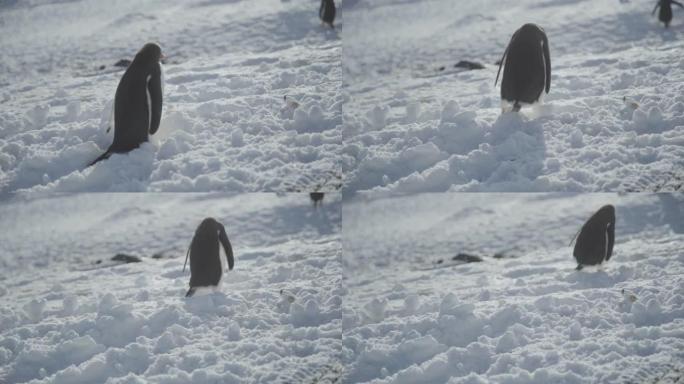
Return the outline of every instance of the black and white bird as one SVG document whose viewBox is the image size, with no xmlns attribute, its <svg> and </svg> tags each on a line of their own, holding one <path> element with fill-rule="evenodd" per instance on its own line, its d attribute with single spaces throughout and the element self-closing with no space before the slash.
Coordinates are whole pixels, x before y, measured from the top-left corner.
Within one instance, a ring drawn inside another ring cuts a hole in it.
<svg viewBox="0 0 684 384">
<path fill-rule="evenodd" d="M 325 195 L 324 192 L 310 192 L 310 198 L 313 203 L 314 207 L 315 208 L 316 208 L 321 204 L 323 200 Z"/>
<path fill-rule="evenodd" d="M 551 71 L 551 66 L 548 39 L 543 29 L 535 24 L 525 24 L 514 33 L 507 47 L 499 64 L 495 85 L 498 81 L 502 66 L 504 67 L 501 89 L 501 100 L 513 104 L 513 111 L 520 111 L 521 103 L 530 104 L 539 101 L 543 93 L 548 93 L 550 89 Z"/>
<path fill-rule="evenodd" d="M 162 113 L 163 73 L 162 75 L 161 61 L 164 57 L 160 46 L 155 43 L 147 43 L 136 55 L 119 82 L 115 95 L 114 106 L 114 138 L 112 143 L 105 153 L 93 161 L 91 165 L 108 158 L 113 153 L 125 153 L 137 148 L 143 143 L 148 141 L 149 135 L 155 134 L 159 127 Z"/>
<path fill-rule="evenodd" d="M 336 14 L 336 9 L 335 5 L 334 0 L 321 0 L 321 4 L 319 10 L 319 17 L 324 24 L 328 24 L 332 28 L 334 28 L 334 22 Z"/>
<path fill-rule="evenodd" d="M 659 14 L 658 16 L 660 21 L 664 23 L 665 27 L 668 28 L 673 16 L 672 8 L 672 4 L 678 5 L 679 7 L 684 8 L 684 5 L 674 0 L 658 0 L 658 1 L 653 10 L 651 15 L 654 15 L 659 6 L 660 8 Z"/>
<path fill-rule="evenodd" d="M 605 205 L 592 215 L 582 227 L 577 235 L 573 254 L 578 264 L 576 269 L 580 270 L 587 265 L 599 265 L 610 259 L 613 249 L 615 234 L 615 208 L 611 205 Z"/>
<path fill-rule="evenodd" d="M 191 275 L 188 292 L 186 293 L 186 297 L 192 296 L 198 287 L 217 287 L 221 279 L 224 268 L 221 261 L 221 257 L 219 247 L 219 242 L 224 250 L 228 265 L 228 269 L 232 270 L 234 266 L 234 259 L 231 244 L 227 236 L 224 226 L 212 218 L 206 218 L 201 223 L 196 230 L 186 255 L 186 260 L 183 269 L 184 272 L 189 257 L 190 261 L 190 269 Z"/>
</svg>

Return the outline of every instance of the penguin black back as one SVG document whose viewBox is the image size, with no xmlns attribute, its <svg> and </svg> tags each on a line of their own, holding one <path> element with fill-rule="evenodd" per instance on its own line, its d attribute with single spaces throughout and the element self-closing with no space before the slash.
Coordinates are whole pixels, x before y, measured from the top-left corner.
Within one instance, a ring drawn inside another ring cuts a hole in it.
<svg viewBox="0 0 684 384">
<path fill-rule="evenodd" d="M 590 217 L 580 230 L 575 243 L 573 254 L 578 264 L 577 270 L 581 270 L 584 265 L 597 265 L 610 259 L 613 250 L 615 231 L 615 208 L 611 205 L 605 205 L 598 210 L 595 214 Z"/>
<path fill-rule="evenodd" d="M 506 49 L 499 65 L 495 85 L 498 81 L 502 65 L 504 69 L 501 88 L 501 99 L 513 103 L 513 110 L 518 111 L 521 107 L 520 103 L 526 103 L 530 104 L 538 101 L 544 91 L 548 93 L 550 89 L 551 66 L 548 39 L 543 29 L 535 24 L 525 24 L 514 33 Z"/>
<path fill-rule="evenodd" d="M 659 0 L 654 8 L 652 14 L 654 14 L 656 10 L 660 7 L 659 15 L 658 16 L 660 21 L 663 22 L 666 28 L 668 27 L 673 17 L 672 4 L 676 4 L 680 7 L 684 8 L 684 5 L 676 1 L 672 0 Z"/>
<path fill-rule="evenodd" d="M 113 153 L 123 153 L 133 150 L 148 140 L 149 135 L 156 133 L 160 123 L 162 108 L 162 86 L 160 61 L 163 57 L 160 46 L 155 43 L 148 43 L 138 52 L 122 77 L 116 91 L 114 105 L 114 140 L 106 152 L 94 161 L 90 165 L 107 158 Z"/>
<path fill-rule="evenodd" d="M 223 273 L 220 259 L 219 242 L 223 247 L 227 259 L 229 270 L 233 270 L 234 262 L 232 248 L 223 225 L 212 218 L 205 218 L 197 228 L 187 253 L 186 258 L 190 258 L 190 266 L 191 276 L 189 284 L 190 288 L 185 297 L 193 295 L 197 287 L 216 286 L 219 282 Z"/>
<path fill-rule="evenodd" d="M 319 10 L 319 17 L 323 23 L 329 24 L 331 28 L 334 28 L 334 21 L 336 14 L 336 9 L 335 5 L 334 0 L 321 0 L 321 4 Z"/>
</svg>

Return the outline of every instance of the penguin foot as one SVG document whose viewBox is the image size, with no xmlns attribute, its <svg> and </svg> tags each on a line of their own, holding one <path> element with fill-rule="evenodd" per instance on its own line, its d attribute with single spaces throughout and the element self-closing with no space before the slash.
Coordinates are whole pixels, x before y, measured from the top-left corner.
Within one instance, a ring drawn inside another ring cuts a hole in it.
<svg viewBox="0 0 684 384">
<path fill-rule="evenodd" d="M 519 112 L 521 108 L 521 105 L 517 102 L 515 103 L 514 103 L 512 111 L 515 112 Z"/>
<path fill-rule="evenodd" d="M 575 270 L 579 271 L 583 269 L 583 265 L 579 264 L 575 269 Z"/>
<path fill-rule="evenodd" d="M 197 289 L 193 287 L 189 289 L 185 296 L 186 297 L 192 297 L 194 294 L 196 290 Z"/>
</svg>

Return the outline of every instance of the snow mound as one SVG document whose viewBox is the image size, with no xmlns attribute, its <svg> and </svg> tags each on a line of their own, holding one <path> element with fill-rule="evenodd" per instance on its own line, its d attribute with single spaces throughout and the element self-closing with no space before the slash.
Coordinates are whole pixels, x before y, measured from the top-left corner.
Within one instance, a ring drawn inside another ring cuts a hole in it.
<svg viewBox="0 0 684 384">
<path fill-rule="evenodd" d="M 341 41 L 336 31 L 326 30 L 319 25 L 317 4 L 308 0 L 215 1 L 173 0 L 160 5 L 129 0 L 106 4 L 91 0 L 26 2 L 0 6 L 0 32 L 13 37 L 1 40 L 0 88 L 0 195 L 15 192 L 40 196 L 57 192 L 218 191 L 286 191 L 338 190 L 341 170 L 337 161 L 342 144 Z M 123 68 L 113 66 L 120 59 L 131 59 L 146 41 L 159 41 L 168 59 L 164 66 L 165 84 L 163 114 L 158 132 L 143 147 L 85 168 L 112 143 L 112 102 Z M 284 95 L 302 99 L 302 107 L 292 116 L 279 114 Z"/>
<path fill-rule="evenodd" d="M 344 205 L 345 256 L 343 270 L 347 290 L 343 310 L 343 361 L 346 383 L 397 383 L 652 382 L 661 378 L 681 376 L 684 315 L 684 256 L 681 245 L 684 239 L 684 198 L 678 195 L 660 194 L 609 195 L 605 194 L 457 194 L 426 194 L 380 199 L 359 198 Z M 586 219 L 600 206 L 609 203 L 616 205 L 616 241 L 613 256 L 601 269 L 588 267 L 578 272 L 569 242 Z M 442 260 L 461 252 L 483 255 L 483 263 L 448 264 Z"/>
<path fill-rule="evenodd" d="M 83 194 L 31 200 L 15 199 L 0 203 L 0 266 L 0 296 L 4 305 L 0 309 L 0 382 L 25 383 L 85 383 L 194 382 L 201 383 L 316 382 L 326 377 L 340 377 L 339 356 L 341 345 L 341 195 L 326 194 L 323 205 L 314 210 L 307 194 L 252 194 L 235 196 L 191 194 L 144 194 Z M 199 290 L 194 297 L 185 298 L 190 271 L 182 272 L 185 251 L 199 222 L 208 214 L 225 224 L 236 258 L 235 269 L 224 274 L 220 288 Z M 104 260 L 120 252 L 140 254 L 143 262 L 107 266 Z M 282 308 L 283 292 L 288 292 L 287 308 Z M 293 271 L 284 277 L 282 270 Z"/>
<path fill-rule="evenodd" d="M 584 7 L 576 1 L 541 2 L 529 0 L 487 0 L 459 4 L 458 18 L 446 10 L 453 6 L 449 0 L 424 1 L 357 1 L 345 10 L 343 80 L 350 99 L 345 102 L 343 165 L 346 191 L 388 195 L 419 192 L 470 191 L 499 192 L 550 192 L 679 191 L 684 181 L 684 95 L 684 68 L 680 54 L 684 44 L 677 31 L 682 19 L 675 14 L 673 28 L 664 29 L 643 2 L 632 1 L 610 2 Z M 543 26 L 548 36 L 552 63 L 551 89 L 541 105 L 525 108 L 519 113 L 501 113 L 500 93 L 494 85 L 498 62 L 513 32 L 529 21 Z M 463 71 L 453 67 L 461 59 L 484 64 L 484 70 Z"/>
</svg>

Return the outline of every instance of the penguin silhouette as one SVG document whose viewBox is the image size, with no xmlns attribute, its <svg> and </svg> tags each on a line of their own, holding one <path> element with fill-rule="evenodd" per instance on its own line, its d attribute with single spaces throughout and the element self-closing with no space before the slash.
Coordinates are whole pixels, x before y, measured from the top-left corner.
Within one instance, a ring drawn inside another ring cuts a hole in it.
<svg viewBox="0 0 684 384">
<path fill-rule="evenodd" d="M 684 5 L 674 0 L 659 0 L 652 11 L 652 15 L 654 15 L 656 10 L 660 7 L 659 15 L 659 20 L 664 23 L 665 27 L 668 28 L 673 16 L 672 8 L 672 4 L 675 4 L 684 9 Z"/>
<path fill-rule="evenodd" d="M 188 292 L 186 293 L 186 297 L 192 296 L 198 287 L 217 286 L 222 277 L 223 269 L 220 258 L 219 243 L 223 246 L 227 261 L 229 270 L 232 270 L 234 266 L 234 259 L 231 245 L 227 236 L 223 225 L 212 218 L 206 218 L 201 223 L 196 230 L 193 238 L 186 255 L 186 260 L 183 269 L 184 272 L 189 257 L 190 261 L 190 267 L 191 275 Z"/>
<path fill-rule="evenodd" d="M 137 148 L 144 142 L 148 141 L 149 135 L 154 135 L 159 127 L 162 110 L 162 73 L 160 60 L 164 58 L 160 45 L 154 43 L 147 43 L 136 55 L 119 82 L 115 95 L 114 108 L 114 138 L 112 143 L 105 153 L 93 161 L 91 165 L 108 158 L 113 153 L 125 153 Z"/>
<path fill-rule="evenodd" d="M 501 99 L 513 104 L 513 111 L 519 111 L 522 103 L 532 104 L 538 101 L 544 91 L 548 93 L 550 89 L 551 66 L 548 39 L 543 29 L 535 24 L 525 24 L 514 33 L 507 47 L 499 64 L 495 85 L 496 85 L 503 65 L 504 69 L 501 88 Z"/>
<path fill-rule="evenodd" d="M 322 205 L 322 201 L 324 198 L 324 192 L 310 192 L 310 198 L 312 201 L 314 205 L 314 208 L 317 208 L 321 203 Z"/>
<path fill-rule="evenodd" d="M 611 205 L 605 205 L 598 210 L 595 214 L 591 216 L 581 228 L 576 238 L 573 254 L 578 263 L 577 270 L 581 270 L 586 265 L 598 265 L 610 259 L 613 250 L 615 231 L 615 208 Z"/>
<path fill-rule="evenodd" d="M 334 28 L 334 21 L 336 13 L 336 9 L 335 5 L 334 0 L 321 0 L 321 4 L 319 10 L 319 17 L 324 24 L 328 24 L 332 28 Z"/>
</svg>

